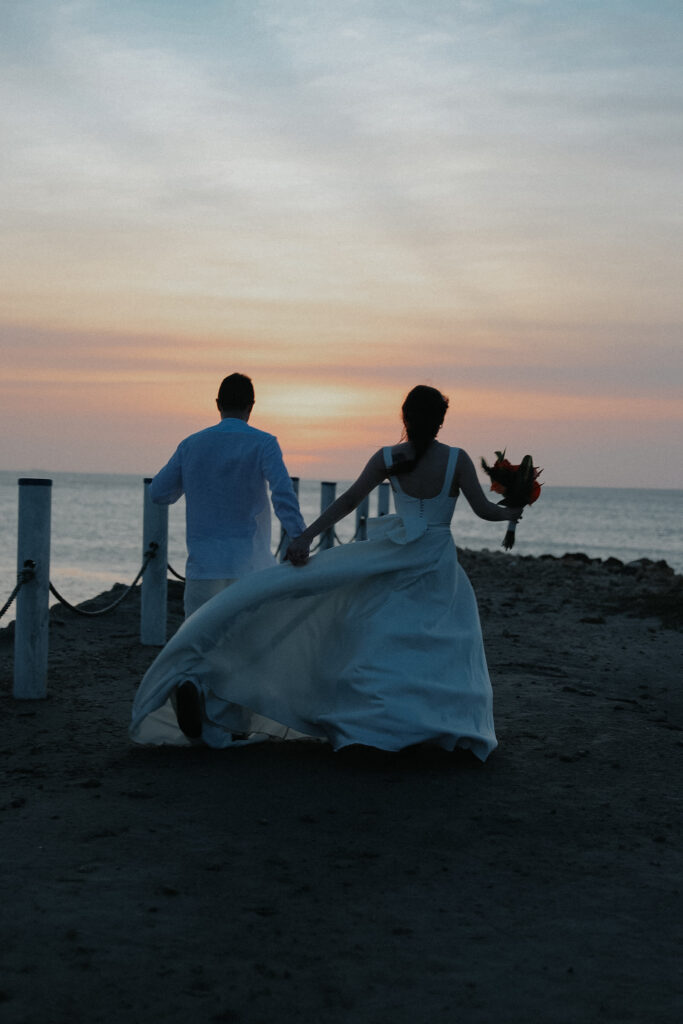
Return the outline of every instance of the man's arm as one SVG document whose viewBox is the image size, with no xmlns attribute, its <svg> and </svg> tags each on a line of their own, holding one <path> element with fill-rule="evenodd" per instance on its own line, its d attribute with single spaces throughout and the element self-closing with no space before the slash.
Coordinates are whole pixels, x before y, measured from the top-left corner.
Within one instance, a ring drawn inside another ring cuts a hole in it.
<svg viewBox="0 0 683 1024">
<path fill-rule="evenodd" d="M 305 528 L 305 523 L 301 515 L 298 501 L 289 475 L 285 466 L 281 450 L 276 438 L 272 437 L 267 442 L 264 448 L 262 462 L 263 473 L 269 484 L 273 506 L 277 516 L 287 534 L 291 537 L 299 536 Z"/>
<path fill-rule="evenodd" d="M 152 501 L 158 504 L 173 504 L 184 494 L 180 456 L 178 448 L 167 464 L 155 475 L 150 484 L 149 492 Z"/>
</svg>

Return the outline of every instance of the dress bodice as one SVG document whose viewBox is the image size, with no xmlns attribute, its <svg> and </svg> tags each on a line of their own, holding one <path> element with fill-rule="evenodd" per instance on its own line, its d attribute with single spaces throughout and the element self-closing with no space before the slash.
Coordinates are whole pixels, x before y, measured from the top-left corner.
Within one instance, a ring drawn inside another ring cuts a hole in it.
<svg viewBox="0 0 683 1024">
<path fill-rule="evenodd" d="M 452 497 L 449 493 L 459 449 L 451 447 L 441 490 L 438 495 L 430 498 L 420 498 L 409 495 L 400 487 L 400 476 L 393 476 L 389 478 L 394 495 L 396 511 L 403 520 L 419 520 L 427 526 L 442 525 L 449 525 L 453 515 L 457 498 Z M 392 450 L 389 446 L 383 449 L 385 464 L 387 468 L 393 463 Z"/>
</svg>

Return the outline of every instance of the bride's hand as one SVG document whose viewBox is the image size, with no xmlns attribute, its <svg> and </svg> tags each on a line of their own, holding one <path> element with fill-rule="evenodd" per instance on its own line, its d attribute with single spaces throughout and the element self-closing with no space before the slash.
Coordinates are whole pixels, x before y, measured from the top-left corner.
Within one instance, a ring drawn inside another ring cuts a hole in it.
<svg viewBox="0 0 683 1024">
<path fill-rule="evenodd" d="M 295 566 L 299 567 L 305 565 L 309 559 L 309 553 L 310 547 L 308 543 L 299 537 L 291 540 L 286 551 L 285 560 L 289 561 Z"/>
</svg>

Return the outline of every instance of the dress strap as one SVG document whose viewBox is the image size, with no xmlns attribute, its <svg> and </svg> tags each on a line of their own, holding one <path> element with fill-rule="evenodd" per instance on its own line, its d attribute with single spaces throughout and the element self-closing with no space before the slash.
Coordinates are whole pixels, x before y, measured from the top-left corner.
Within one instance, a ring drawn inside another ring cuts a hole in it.
<svg viewBox="0 0 683 1024">
<path fill-rule="evenodd" d="M 393 463 L 392 448 L 391 446 L 386 446 L 382 449 L 386 469 L 388 470 Z M 388 476 L 388 482 L 395 493 L 397 489 L 395 485 L 393 476 Z"/>
<path fill-rule="evenodd" d="M 441 494 L 442 495 L 449 492 L 453 477 L 458 456 L 460 449 L 451 447 L 449 453 Z"/>
</svg>

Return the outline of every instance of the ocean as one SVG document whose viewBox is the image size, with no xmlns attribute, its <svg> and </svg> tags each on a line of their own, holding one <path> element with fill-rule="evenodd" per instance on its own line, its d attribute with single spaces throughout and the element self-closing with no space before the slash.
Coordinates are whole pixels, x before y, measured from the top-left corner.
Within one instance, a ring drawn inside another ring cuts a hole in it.
<svg viewBox="0 0 683 1024">
<path fill-rule="evenodd" d="M 0 471 L 0 608 L 16 585 L 18 478 L 34 476 L 53 479 L 50 581 L 69 602 L 76 604 L 111 588 L 114 583 L 131 583 L 142 563 L 143 477 L 118 475 Z M 664 560 L 678 573 L 683 573 L 683 490 L 556 487 L 545 485 L 538 503 L 526 510 L 517 530 L 516 546 L 509 556 L 550 554 L 558 557 L 568 552 L 581 552 L 596 558 L 616 557 L 626 562 L 645 557 L 655 561 Z M 488 523 L 477 518 L 461 496 L 453 521 L 453 534 L 460 548 L 498 550 L 505 530 L 505 523 Z M 169 509 L 169 564 L 183 575 L 186 554 L 184 540 L 184 504 L 182 500 Z M 305 520 L 311 522 L 320 511 L 320 482 L 300 481 L 300 502 Z M 355 532 L 355 514 L 336 526 L 340 540 L 347 543 Z M 279 542 L 279 524 L 273 516 L 273 548 Z M 3 627 L 15 617 L 11 608 L 0 623 Z M 377 497 L 372 494 L 369 514 L 376 515 Z M 336 490 L 339 495 L 347 484 L 339 482 Z"/>
</svg>

